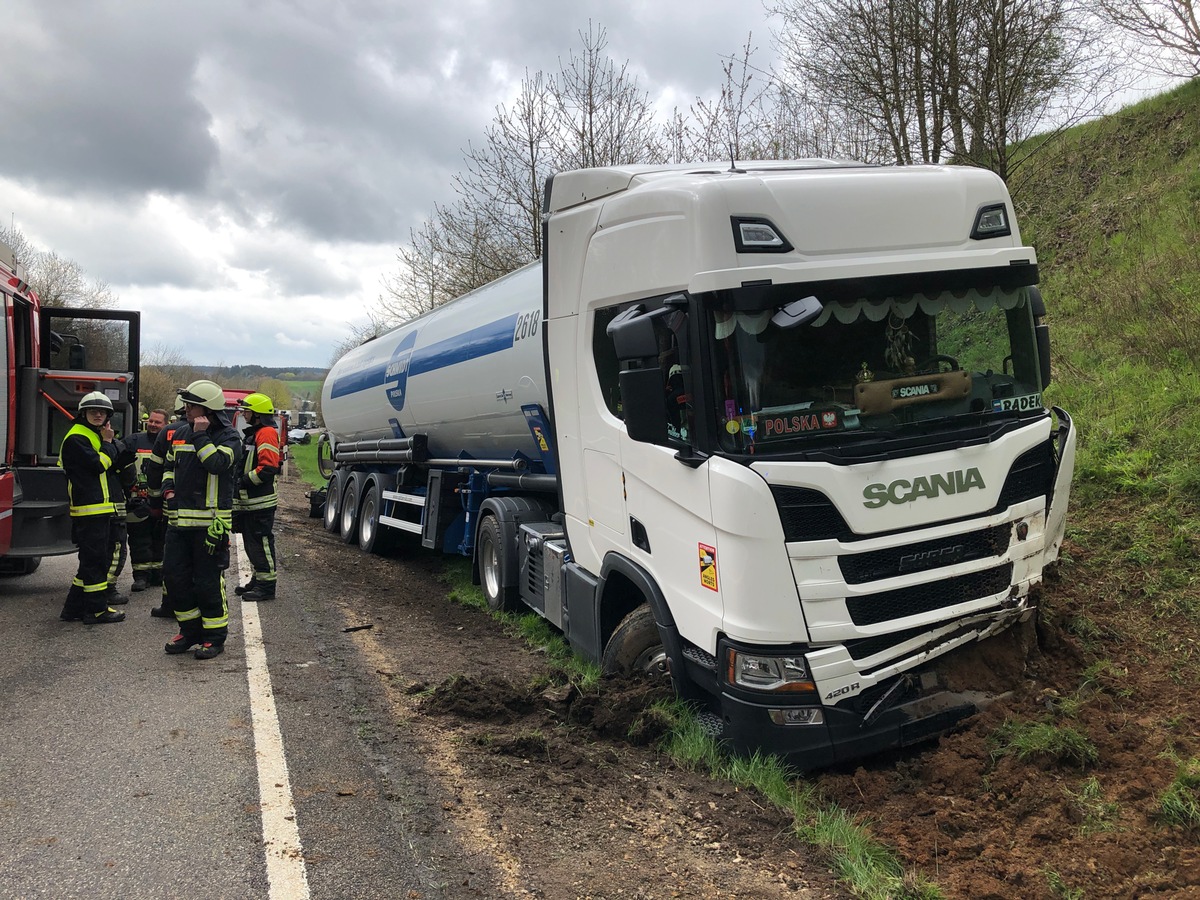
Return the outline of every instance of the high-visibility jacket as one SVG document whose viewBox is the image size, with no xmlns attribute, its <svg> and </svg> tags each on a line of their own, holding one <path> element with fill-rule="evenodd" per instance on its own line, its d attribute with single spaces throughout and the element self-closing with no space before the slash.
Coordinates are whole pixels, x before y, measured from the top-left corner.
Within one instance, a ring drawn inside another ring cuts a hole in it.
<svg viewBox="0 0 1200 900">
<path fill-rule="evenodd" d="M 164 496 L 174 490 L 174 498 L 166 504 L 173 513 L 171 524 L 179 528 L 208 528 L 214 519 L 219 519 L 231 526 L 235 475 L 240 459 L 241 447 L 237 431 L 210 412 L 210 427 L 197 433 L 188 423 L 182 425 L 172 434 L 164 463 L 161 487 Z"/>
<path fill-rule="evenodd" d="M 71 517 L 116 514 L 116 508 L 110 492 L 108 472 L 116 460 L 117 451 L 112 443 L 103 442 L 95 429 L 77 420 L 64 437 L 60 450 L 59 459 L 68 479 L 69 513 Z"/>
<path fill-rule="evenodd" d="M 234 501 L 234 510 L 238 512 L 253 512 L 275 508 L 277 504 L 276 479 L 281 470 L 281 460 L 277 429 L 274 425 L 260 424 L 248 428 L 244 435 L 244 461 L 236 495 Z"/>
</svg>

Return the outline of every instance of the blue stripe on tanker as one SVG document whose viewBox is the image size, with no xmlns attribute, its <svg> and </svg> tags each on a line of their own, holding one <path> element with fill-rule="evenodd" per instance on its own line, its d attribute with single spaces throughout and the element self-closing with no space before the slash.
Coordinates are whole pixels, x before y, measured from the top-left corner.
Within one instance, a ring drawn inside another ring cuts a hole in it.
<svg viewBox="0 0 1200 900">
<path fill-rule="evenodd" d="M 513 348 L 517 313 L 414 351 L 406 371 L 409 378 Z M 334 398 L 350 395 L 384 385 L 396 379 L 387 377 L 389 361 L 339 377 L 332 386 L 330 396 Z"/>
</svg>

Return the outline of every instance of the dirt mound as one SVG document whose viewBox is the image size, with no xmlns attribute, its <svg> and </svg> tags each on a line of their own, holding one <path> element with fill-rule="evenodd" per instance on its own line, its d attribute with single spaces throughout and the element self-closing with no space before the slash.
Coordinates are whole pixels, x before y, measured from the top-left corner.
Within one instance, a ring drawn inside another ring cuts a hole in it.
<svg viewBox="0 0 1200 900">
<path fill-rule="evenodd" d="M 607 678 L 595 689 L 583 694 L 570 683 L 548 687 L 520 687 L 496 675 L 478 678 L 456 674 L 435 687 L 420 703 L 421 712 L 431 715 L 452 715 L 475 721 L 487 721 L 493 725 L 514 725 L 525 728 L 572 726 L 585 729 L 602 738 L 627 742 L 636 746 L 651 746 L 671 731 L 670 718 L 655 708 L 656 704 L 671 698 L 669 687 L 660 680 L 641 678 Z"/>
</svg>

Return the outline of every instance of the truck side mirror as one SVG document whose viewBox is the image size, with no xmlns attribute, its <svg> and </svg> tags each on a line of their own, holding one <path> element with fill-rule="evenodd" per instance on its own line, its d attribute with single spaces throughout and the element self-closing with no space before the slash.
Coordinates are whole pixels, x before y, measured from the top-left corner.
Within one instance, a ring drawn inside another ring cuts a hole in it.
<svg viewBox="0 0 1200 900">
<path fill-rule="evenodd" d="M 639 442 L 657 444 L 667 444 L 667 418 L 666 397 L 663 387 L 663 374 L 661 368 L 655 367 L 625 370 L 619 373 L 619 385 L 621 393 L 624 423 L 630 439 Z"/>
<path fill-rule="evenodd" d="M 79 343 L 74 343 L 69 346 L 68 351 L 68 368 L 71 370 L 86 370 L 86 349 L 84 345 Z"/>
<path fill-rule="evenodd" d="M 1044 301 L 1039 288 L 1035 286 L 1030 286 L 1029 291 L 1031 310 L 1035 325 L 1035 340 L 1040 369 L 1041 385 L 1043 389 L 1051 383 L 1051 357 L 1049 327 L 1045 323 L 1046 309 Z"/>
<path fill-rule="evenodd" d="M 634 360 L 657 358 L 658 348 L 654 330 L 653 319 L 639 306 L 634 306 L 617 315 L 607 326 L 606 333 L 613 343 L 617 358 L 623 362 Z"/>
<path fill-rule="evenodd" d="M 1051 352 L 1049 330 L 1049 326 L 1045 324 L 1037 324 L 1035 328 L 1035 337 L 1040 369 L 1041 385 L 1043 389 L 1051 384 Z"/>
</svg>

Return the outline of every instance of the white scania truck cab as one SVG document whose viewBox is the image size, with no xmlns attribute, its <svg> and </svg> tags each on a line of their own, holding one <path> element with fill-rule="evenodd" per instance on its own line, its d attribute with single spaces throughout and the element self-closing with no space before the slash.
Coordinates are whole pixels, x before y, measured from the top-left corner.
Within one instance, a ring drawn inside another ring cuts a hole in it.
<svg viewBox="0 0 1200 900">
<path fill-rule="evenodd" d="M 715 733 L 737 748 L 776 754 L 805 769 L 937 736 L 974 710 L 972 695 L 947 691 L 938 667 L 954 649 L 990 637 L 1035 614 L 1034 588 L 1062 543 L 1076 435 L 1067 413 L 1046 407 L 1041 394 L 1050 381 L 1049 343 L 1035 253 L 1022 245 L 1007 190 L 991 172 L 957 167 L 890 168 L 807 160 L 698 166 L 610 168 L 559 173 L 546 185 L 544 259 L 347 353 L 328 375 L 323 396 L 329 484 L 325 524 L 372 550 L 406 530 L 433 548 L 470 555 L 492 606 L 528 605 L 558 627 L 577 651 L 611 669 L 668 672 L 681 696 L 700 703 Z"/>
</svg>

